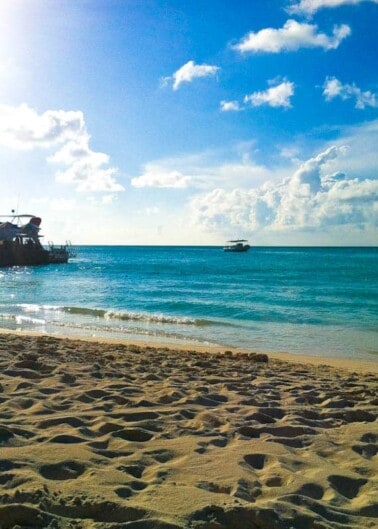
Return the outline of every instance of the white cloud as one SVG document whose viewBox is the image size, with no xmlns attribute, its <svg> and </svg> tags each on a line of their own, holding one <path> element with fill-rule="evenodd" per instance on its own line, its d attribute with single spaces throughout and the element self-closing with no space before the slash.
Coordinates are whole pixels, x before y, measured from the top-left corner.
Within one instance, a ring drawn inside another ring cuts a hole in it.
<svg viewBox="0 0 378 529">
<path fill-rule="evenodd" d="M 114 174 L 116 173 L 116 169 L 112 168 L 104 169 L 92 164 L 90 160 L 87 162 L 80 160 L 70 166 L 66 171 L 58 172 L 56 178 L 58 182 L 68 184 L 76 184 L 76 190 L 80 192 L 116 192 L 124 190 L 123 186 L 115 181 Z"/>
<path fill-rule="evenodd" d="M 299 152 L 298 147 L 294 145 L 289 145 L 291 146 L 285 146 L 281 148 L 280 155 L 281 157 L 292 161 L 296 163 L 298 162 L 298 156 Z"/>
<path fill-rule="evenodd" d="M 49 162 L 62 164 L 67 166 L 66 170 L 57 173 L 56 178 L 58 182 L 76 185 L 76 191 L 117 192 L 125 189 L 114 179 L 118 169 L 107 166 L 109 162 L 109 156 L 104 153 L 92 151 L 89 146 L 90 137 L 86 129 L 83 112 L 79 111 L 47 110 L 43 114 L 39 114 L 25 103 L 17 107 L 0 105 L 0 144 L 16 149 L 27 150 L 38 148 L 50 149 L 59 145 L 60 149 L 48 158 Z"/>
<path fill-rule="evenodd" d="M 292 82 L 284 81 L 278 85 L 270 87 L 265 91 L 261 91 L 255 92 L 247 96 L 245 96 L 244 101 L 246 103 L 250 103 L 254 106 L 268 105 L 274 107 L 282 107 L 287 108 L 291 107 L 290 97 L 294 95 L 294 85 Z"/>
<path fill-rule="evenodd" d="M 306 185 L 306 195 L 307 193 L 307 186 L 310 193 L 315 194 L 320 190 L 322 185 L 321 172 L 322 167 L 328 162 L 335 159 L 339 154 L 345 152 L 346 147 L 342 146 L 338 147 L 336 146 L 332 146 L 321 153 L 317 156 L 308 160 L 300 165 L 299 169 L 295 171 L 290 181 L 290 185 L 292 189 L 300 189 L 304 190 Z"/>
<path fill-rule="evenodd" d="M 359 4 L 363 2 L 369 2 L 378 3 L 378 0 L 300 0 L 299 2 L 295 0 L 291 3 L 294 4 L 290 6 L 285 10 L 292 14 L 312 15 L 319 10 L 323 8 L 334 8 L 339 7 L 345 5 L 355 5 Z"/>
<path fill-rule="evenodd" d="M 58 143 L 60 143 L 81 135 L 85 131 L 83 112 L 76 111 L 49 110 L 41 114 L 24 104 L 19 105 L 21 106 L 15 107 L 4 105 L 0 105 L 0 143 L 9 147 L 22 150 L 38 147 L 46 148 Z"/>
<path fill-rule="evenodd" d="M 222 112 L 237 111 L 241 110 L 241 108 L 239 102 L 235 100 L 231 101 L 227 101 L 223 100 L 220 104 L 220 108 Z"/>
<path fill-rule="evenodd" d="M 318 32 L 318 26 L 314 24 L 300 23 L 294 20 L 287 20 L 283 27 L 279 29 L 270 28 L 266 28 L 256 32 L 250 32 L 233 48 L 242 53 L 251 52 L 255 53 L 259 52 L 276 53 L 283 51 L 295 51 L 301 48 L 312 48 L 319 47 L 325 50 L 336 49 L 342 41 L 345 38 L 351 34 L 350 26 L 343 24 L 339 26 L 334 26 L 332 35 L 330 36 Z"/>
<path fill-rule="evenodd" d="M 254 189 L 234 189 L 230 191 L 218 189 L 192 199 L 191 206 L 194 217 L 199 224 L 211 229 L 229 229 L 252 232 L 263 229 L 270 232 L 315 229 L 325 229 L 342 226 L 367 227 L 377 221 L 376 211 L 378 196 L 378 180 L 370 179 L 347 178 L 341 171 L 326 172 L 333 168 L 339 155 L 344 152 L 344 148 L 334 146 L 303 163 L 292 176 L 278 182 L 267 182 Z"/>
<path fill-rule="evenodd" d="M 367 106 L 374 107 L 378 107 L 378 102 L 375 94 L 369 91 L 364 92 L 354 84 L 342 84 L 336 77 L 328 77 L 323 86 L 323 94 L 328 102 L 336 97 L 340 97 L 341 99 L 346 100 L 351 98 L 355 98 L 355 108 L 359 109 L 363 109 Z"/>
<path fill-rule="evenodd" d="M 208 190 L 218 186 L 228 189 L 238 186 L 245 187 L 262 182 L 273 175 L 265 166 L 256 164 L 249 159 L 250 144 L 239 144 L 229 149 L 238 158 L 230 161 L 219 162 L 219 156 L 224 156 L 224 151 L 207 151 L 190 156 L 177 157 L 162 159 L 150 162 L 144 166 L 142 175 L 131 179 L 131 185 L 135 187 L 176 188 L 184 188 Z"/>
<path fill-rule="evenodd" d="M 147 164 L 145 168 L 145 172 L 140 176 L 132 178 L 131 185 L 138 188 L 146 187 L 167 188 L 185 188 L 189 185 L 190 177 L 183 174 L 179 171 L 170 169 L 162 165 L 152 164 Z"/>
<path fill-rule="evenodd" d="M 172 82 L 173 90 L 177 90 L 182 83 L 187 82 L 192 82 L 196 78 L 212 76 L 216 74 L 220 69 L 218 66 L 205 64 L 197 65 L 193 60 L 189 61 L 180 68 L 171 76 L 163 78 L 163 83 L 166 84 Z"/>
<path fill-rule="evenodd" d="M 67 143 L 58 151 L 54 155 L 49 157 L 48 162 L 63 164 L 67 166 L 66 170 L 58 172 L 56 178 L 58 182 L 76 185 L 77 191 L 84 192 L 104 192 L 109 193 L 118 192 L 124 190 L 123 186 L 116 181 L 115 176 L 118 169 L 111 167 L 107 167 L 110 160 L 108 155 L 104 153 L 92 151 L 89 147 L 89 136 L 85 133 L 78 137 L 76 141 L 71 141 Z"/>
</svg>

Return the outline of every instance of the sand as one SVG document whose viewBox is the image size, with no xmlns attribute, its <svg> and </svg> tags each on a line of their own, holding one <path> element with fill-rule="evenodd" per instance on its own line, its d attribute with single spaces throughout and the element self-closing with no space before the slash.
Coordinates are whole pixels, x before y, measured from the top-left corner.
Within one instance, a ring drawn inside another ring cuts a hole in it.
<svg viewBox="0 0 378 529">
<path fill-rule="evenodd" d="M 46 336 L 0 334 L 0 528 L 145 529 L 346 529 L 378 528 L 377 452 L 378 448 L 378 379 L 376 363 L 367 363 L 361 368 L 346 362 L 332 366 L 324 359 L 287 361 L 277 356 L 234 351 L 178 350 L 165 347 L 62 339 Z"/>
</svg>

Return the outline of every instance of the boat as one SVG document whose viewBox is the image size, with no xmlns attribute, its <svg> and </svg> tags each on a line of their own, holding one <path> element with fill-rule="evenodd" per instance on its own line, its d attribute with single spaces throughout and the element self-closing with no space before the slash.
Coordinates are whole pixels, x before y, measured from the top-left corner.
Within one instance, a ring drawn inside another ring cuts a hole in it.
<svg viewBox="0 0 378 529">
<path fill-rule="evenodd" d="M 67 263 L 68 259 L 75 256 L 70 243 L 68 241 L 65 245 L 57 246 L 50 242 L 47 249 L 42 244 L 40 240 L 43 236 L 39 234 L 40 230 L 41 218 L 35 215 L 24 214 L 18 215 L 12 213 L 12 215 L 0 215 L 0 267 L 23 266 L 50 264 Z"/>
<path fill-rule="evenodd" d="M 239 239 L 237 240 L 233 240 L 227 241 L 228 245 L 224 246 L 223 250 L 229 252 L 245 252 L 249 250 L 251 245 L 247 244 L 243 244 L 248 242 L 247 240 L 243 239 Z"/>
</svg>

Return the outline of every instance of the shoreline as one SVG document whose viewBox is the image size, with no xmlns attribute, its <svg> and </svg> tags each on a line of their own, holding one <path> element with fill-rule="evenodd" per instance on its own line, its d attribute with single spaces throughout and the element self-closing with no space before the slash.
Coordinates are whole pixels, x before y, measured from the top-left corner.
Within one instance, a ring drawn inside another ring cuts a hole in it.
<svg viewBox="0 0 378 529">
<path fill-rule="evenodd" d="M 99 337 L 95 337 L 83 335 L 71 335 L 47 333 L 35 331 L 17 331 L 0 328 L 0 335 L 5 334 L 17 336 L 24 336 L 39 337 L 44 336 L 71 341 L 82 341 L 95 344 L 124 345 L 136 345 L 140 347 L 161 348 L 165 348 L 171 351 L 179 351 L 184 352 L 191 351 L 216 354 L 231 350 L 236 354 L 259 353 L 245 348 L 232 347 L 213 345 L 201 345 L 192 343 L 184 344 L 180 343 L 174 344 L 172 342 L 140 340 Z M 357 359 L 311 355 L 300 355 L 288 352 L 263 352 L 270 358 L 286 362 L 304 364 L 309 364 L 315 366 L 326 365 L 336 368 L 345 369 L 362 373 L 378 373 L 378 360 L 374 358 L 370 360 L 364 359 Z"/>
</svg>

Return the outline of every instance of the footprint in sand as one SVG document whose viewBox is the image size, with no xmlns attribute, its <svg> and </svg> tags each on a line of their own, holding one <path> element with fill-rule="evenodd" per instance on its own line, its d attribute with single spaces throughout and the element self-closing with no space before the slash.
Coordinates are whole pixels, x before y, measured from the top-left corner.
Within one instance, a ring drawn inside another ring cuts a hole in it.
<svg viewBox="0 0 378 529">
<path fill-rule="evenodd" d="M 374 443 L 378 442 L 378 434 L 372 433 L 373 432 L 368 432 L 364 434 L 363 434 L 360 440 L 361 442 L 370 443 Z"/>
<path fill-rule="evenodd" d="M 355 498 L 359 493 L 361 487 L 367 483 L 368 479 L 358 478 L 351 478 L 347 476 L 343 475 L 328 475 L 328 481 L 333 489 L 343 496 L 349 499 Z"/>
<path fill-rule="evenodd" d="M 248 454 L 244 456 L 244 460 L 248 467 L 250 467 L 255 470 L 262 470 L 264 467 L 269 457 L 265 454 L 256 453 L 254 454 Z"/>
<path fill-rule="evenodd" d="M 120 470 L 121 472 L 125 472 L 130 475 L 131 475 L 136 478 L 141 478 L 145 469 L 145 466 L 141 464 L 135 463 L 137 464 L 123 465 L 117 467 L 117 470 Z"/>
<path fill-rule="evenodd" d="M 324 494 L 324 491 L 323 487 L 316 483 L 304 483 L 296 492 L 296 494 L 318 500 L 322 499 Z"/>
<path fill-rule="evenodd" d="M 353 451 L 357 453 L 363 457 L 367 459 L 370 459 L 375 456 L 378 452 L 378 447 L 374 444 L 363 444 L 359 445 L 354 445 L 352 448 Z"/>
<path fill-rule="evenodd" d="M 296 426 L 284 425 L 286 426 L 268 427 L 264 427 L 260 430 L 264 433 L 269 433 L 273 435 L 273 436 L 289 438 L 294 438 L 299 437 L 305 435 L 316 435 L 317 431 L 315 429 L 308 427 Z"/>
<path fill-rule="evenodd" d="M 77 462 L 73 460 L 69 460 L 54 464 L 49 464 L 41 466 L 39 470 L 40 474 L 45 478 L 51 480 L 63 480 L 74 479 L 78 478 L 82 474 L 83 474 L 86 468 L 84 464 Z"/>
<path fill-rule="evenodd" d="M 0 444 L 5 444 L 14 437 L 14 433 L 8 428 L 5 426 L 0 425 Z"/>
<path fill-rule="evenodd" d="M 4 459 L 5 460 L 0 460 L 0 472 L 7 472 L 14 469 L 19 468 L 21 468 L 23 465 L 20 463 L 15 462 L 10 460 Z"/>
<path fill-rule="evenodd" d="M 238 429 L 238 433 L 242 436 L 248 438 L 259 438 L 260 436 L 260 429 L 250 426 L 243 426 Z"/>
<path fill-rule="evenodd" d="M 97 450 L 102 450 L 107 449 L 107 448 L 109 444 L 109 440 L 108 439 L 101 441 L 97 441 L 89 442 L 88 445 L 89 447 L 94 449 Z"/>
<path fill-rule="evenodd" d="M 283 484 L 283 479 L 279 476 L 270 476 L 272 477 L 268 477 L 265 481 L 265 485 L 272 488 L 275 487 L 281 487 Z"/>
<path fill-rule="evenodd" d="M 165 463 L 175 458 L 175 453 L 172 451 L 164 449 L 160 449 L 162 450 L 155 450 L 147 452 L 145 453 L 149 455 L 159 463 Z"/>
<path fill-rule="evenodd" d="M 30 523 L 32 522 L 32 527 L 42 529 L 48 527 L 50 522 L 52 521 L 52 517 L 34 507 L 18 504 L 14 504 L 12 505 L 0 505 L 0 519 L 2 523 L 1 527 L 4 527 L 4 529 L 20 527 L 31 527 Z"/>
<path fill-rule="evenodd" d="M 5 489 L 13 489 L 30 481 L 30 477 L 21 476 L 13 473 L 7 473 L 9 472 L 0 474 L 0 485 Z"/>
<path fill-rule="evenodd" d="M 227 446 L 228 442 L 227 438 L 225 437 L 220 437 L 207 441 L 201 441 L 198 443 L 198 447 L 194 450 L 196 453 L 203 454 L 209 449 L 214 448 L 223 448 Z"/>
<path fill-rule="evenodd" d="M 34 384 L 27 382 L 24 381 L 17 385 L 15 392 L 19 392 L 25 389 L 29 389 L 33 388 Z"/>
<path fill-rule="evenodd" d="M 30 408 L 36 403 L 35 399 L 19 397 L 20 398 L 12 399 L 11 406 L 11 407 L 17 409 L 21 409 L 25 410 Z"/>
<path fill-rule="evenodd" d="M 42 395 L 44 396 L 47 395 L 54 395 L 60 393 L 62 389 L 58 387 L 59 388 L 41 388 L 37 391 Z"/>
<path fill-rule="evenodd" d="M 116 413 L 110 414 L 111 417 L 117 419 L 121 419 L 126 422 L 135 422 L 151 420 L 158 419 L 160 418 L 160 414 L 156 412 L 152 411 L 145 411 L 141 412 L 136 412 L 120 413 Z"/>
<path fill-rule="evenodd" d="M 57 435 L 50 439 L 51 444 L 52 443 L 73 444 L 77 444 L 86 442 L 87 440 L 83 438 L 74 435 L 60 434 L 62 435 Z"/>
<path fill-rule="evenodd" d="M 121 430 L 124 428 L 123 424 L 116 423 L 112 422 L 107 422 L 105 421 L 96 426 L 95 431 L 101 436 L 114 432 Z"/>
<path fill-rule="evenodd" d="M 361 436 L 360 441 L 362 444 L 355 445 L 352 447 L 353 451 L 354 451 L 366 459 L 370 459 L 375 456 L 378 452 L 378 435 L 371 432 L 367 432 Z"/>
<path fill-rule="evenodd" d="M 198 488 L 209 491 L 210 492 L 224 494 L 230 495 L 232 490 L 232 487 L 227 485 L 223 485 L 211 482 L 203 481 L 202 481 L 197 484 Z"/>
<path fill-rule="evenodd" d="M 261 484 L 257 481 L 252 482 L 244 479 L 238 479 L 237 485 L 235 489 L 231 494 L 232 496 L 243 499 L 250 502 L 255 502 L 256 498 L 258 498 L 262 493 L 261 488 Z"/>
<path fill-rule="evenodd" d="M 119 487 L 115 489 L 115 492 L 120 498 L 125 499 L 129 498 L 130 497 L 134 494 L 133 490 L 129 487 L 127 486 L 123 486 L 125 487 Z"/>
<path fill-rule="evenodd" d="M 260 412 L 256 412 L 244 418 L 249 421 L 251 420 L 255 421 L 261 424 L 271 424 L 276 422 L 276 419 L 269 415 L 265 413 Z"/>
<path fill-rule="evenodd" d="M 134 453 L 130 451 L 120 451 L 122 450 L 115 451 L 117 450 L 98 449 L 94 448 L 93 451 L 98 455 L 102 457 L 104 457 L 108 459 L 114 459 L 124 457 L 128 457 Z"/>
<path fill-rule="evenodd" d="M 374 422 L 376 419 L 375 415 L 365 410 L 357 409 L 347 409 L 349 410 L 337 411 L 323 412 L 322 416 L 325 418 L 338 419 L 345 423 L 364 422 Z"/>
<path fill-rule="evenodd" d="M 78 428 L 83 426 L 84 422 L 80 419 L 76 417 L 67 416 L 67 417 L 50 418 L 42 421 L 39 423 L 38 428 L 43 429 L 50 428 L 56 426 L 64 425 L 66 424 L 74 428 Z"/>
<path fill-rule="evenodd" d="M 67 373 L 62 373 L 60 380 L 61 383 L 70 385 L 75 383 L 77 379 L 77 377 L 71 374 Z"/>
<path fill-rule="evenodd" d="M 137 481 L 135 480 L 130 483 L 131 488 L 135 491 L 139 491 L 143 490 L 148 486 L 147 483 L 146 483 L 142 481 Z"/>
<path fill-rule="evenodd" d="M 112 434 L 113 437 L 117 437 L 132 442 L 144 442 L 148 441 L 152 439 L 153 435 L 152 433 L 142 429 L 137 428 L 131 429 L 125 429 L 117 431 Z"/>
<path fill-rule="evenodd" d="M 12 377 L 18 377 L 31 380 L 39 379 L 41 378 L 41 374 L 29 369 L 21 369 L 17 368 L 15 369 L 9 368 L 11 369 L 5 369 L 3 373 L 4 375 Z"/>
</svg>

